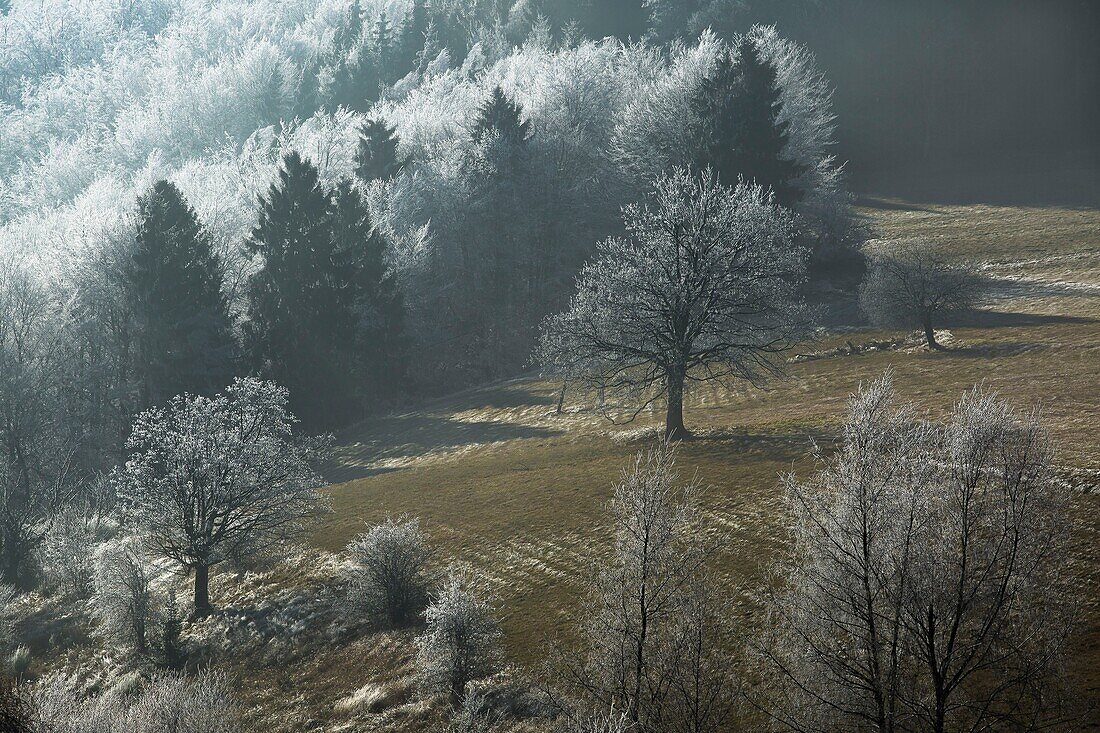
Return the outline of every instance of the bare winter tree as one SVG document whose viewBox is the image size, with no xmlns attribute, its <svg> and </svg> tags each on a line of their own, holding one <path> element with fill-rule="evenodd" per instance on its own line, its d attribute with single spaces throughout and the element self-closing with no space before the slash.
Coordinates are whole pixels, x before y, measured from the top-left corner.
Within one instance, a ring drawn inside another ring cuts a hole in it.
<svg viewBox="0 0 1100 733">
<path fill-rule="evenodd" d="M 972 267 L 963 263 L 949 260 L 926 241 L 900 245 L 888 252 L 880 252 L 873 255 L 860 294 L 860 307 L 873 322 L 883 325 L 922 328 L 929 348 L 940 349 L 935 337 L 935 326 L 958 314 L 972 310 L 982 296 L 983 281 Z"/>
<path fill-rule="evenodd" d="M 615 550 L 610 562 L 594 581 L 592 618 L 582 630 L 588 653 L 575 662 L 574 655 L 562 654 L 562 679 L 591 707 L 605 716 L 619 710 L 632 730 L 700 733 L 722 729 L 732 710 L 734 683 L 720 645 L 725 633 L 723 608 L 714 594 L 716 583 L 703 564 L 709 555 L 698 534 L 696 486 L 679 484 L 672 447 L 664 441 L 651 452 L 638 455 L 616 488 L 612 506 L 615 524 Z"/>
<path fill-rule="evenodd" d="M 388 519 L 385 523 L 372 527 L 348 545 L 347 552 L 352 564 L 344 575 L 348 585 L 348 601 L 354 611 L 365 612 L 375 621 L 392 628 L 402 627 L 415 621 L 427 605 L 428 593 L 428 580 L 425 567 L 430 557 L 426 539 L 417 519 Z"/>
<path fill-rule="evenodd" d="M 96 612 L 108 633 L 129 646 L 137 653 L 144 654 L 148 649 L 148 633 L 153 621 L 155 604 L 145 559 L 139 545 L 131 539 L 105 544 L 96 553 L 94 599 Z"/>
<path fill-rule="evenodd" d="M 620 392 L 641 404 L 639 411 L 663 395 L 667 404 L 666 435 L 675 439 L 688 435 L 682 418 L 685 383 L 731 378 L 755 381 L 780 369 L 774 357 L 789 346 L 804 321 L 797 290 L 805 268 L 805 254 L 793 244 L 791 217 L 757 187 L 742 184 L 730 189 L 719 184 L 709 172 L 697 177 L 683 169 L 660 178 L 648 202 L 624 208 L 627 237 L 610 239 L 601 244 L 596 258 L 582 269 L 569 311 L 547 319 L 537 356 L 548 373 L 613 393 Z"/>
<path fill-rule="evenodd" d="M 766 655 L 780 683 L 766 707 L 785 730 L 927 731 L 1045 730 L 1058 724 L 1060 711 L 1053 709 L 1061 648 L 1068 628 L 1068 605 L 1060 593 L 1059 572 L 1065 531 L 1063 498 L 1050 473 L 1051 448 L 1035 413 L 1020 416 L 996 397 L 975 389 L 964 396 L 945 426 L 920 422 L 911 407 L 897 405 L 889 376 L 861 390 L 851 401 L 841 448 L 823 472 L 805 485 L 789 479 L 786 488 L 796 516 L 794 557 L 774 604 Z"/>
<path fill-rule="evenodd" d="M 293 433 L 295 419 L 287 410 L 287 391 L 273 383 L 252 379 L 237 379 L 222 393 L 210 398 L 186 395 L 174 398 L 167 407 L 148 410 L 136 418 L 128 446 L 132 456 L 119 476 L 119 501 L 149 535 L 152 548 L 195 573 L 194 612 L 200 617 L 209 613 L 208 569 L 228 558 L 247 557 L 301 531 L 304 518 L 320 507 L 320 478 L 312 468 L 326 452 L 329 439 L 300 437 Z"/>
<path fill-rule="evenodd" d="M 424 687 L 428 692 L 449 694 L 452 704 L 457 708 L 464 702 L 468 683 L 497 673 L 501 659 L 501 631 L 491 606 L 478 596 L 471 586 L 469 576 L 452 567 L 441 588 L 425 612 L 427 627 L 424 633 L 417 638 L 419 664 Z"/>
<path fill-rule="evenodd" d="M 47 533 L 50 519 L 74 494 L 72 463 L 73 450 L 66 440 L 60 397 L 63 335 L 58 324 L 56 303 L 35 275 L 12 261 L 0 263 L 0 575 L 4 582 L 18 586 L 26 585 L 26 561 Z"/>
</svg>

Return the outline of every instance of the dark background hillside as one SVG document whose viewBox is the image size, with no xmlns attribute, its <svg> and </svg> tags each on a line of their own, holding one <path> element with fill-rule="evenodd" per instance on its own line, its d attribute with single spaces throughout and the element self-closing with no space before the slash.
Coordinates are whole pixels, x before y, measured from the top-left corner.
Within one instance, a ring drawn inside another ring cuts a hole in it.
<svg viewBox="0 0 1100 733">
<path fill-rule="evenodd" d="M 1100 8 L 1099 0 L 755 0 L 729 26 L 742 29 L 755 22 L 777 24 L 783 33 L 812 48 L 835 88 L 840 159 L 848 160 L 854 189 L 948 199 L 1002 200 L 1013 203 L 1090 203 L 1100 198 L 1096 169 L 1100 168 Z M 585 23 L 590 33 L 636 36 L 645 25 L 641 0 L 592 0 Z"/>
</svg>

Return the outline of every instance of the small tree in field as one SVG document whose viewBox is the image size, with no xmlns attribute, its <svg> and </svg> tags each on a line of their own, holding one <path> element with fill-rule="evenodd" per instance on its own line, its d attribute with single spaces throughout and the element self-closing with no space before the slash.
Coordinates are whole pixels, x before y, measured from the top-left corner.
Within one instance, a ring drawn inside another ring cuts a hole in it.
<svg viewBox="0 0 1100 733">
<path fill-rule="evenodd" d="M 943 348 L 936 342 L 934 327 L 953 316 L 973 309 L 982 294 L 982 280 L 973 268 L 961 263 L 950 261 L 926 243 L 917 243 L 872 256 L 868 272 L 860 293 L 860 307 L 873 322 L 884 325 L 922 328 L 929 348 Z"/>
<path fill-rule="evenodd" d="M 321 480 L 311 467 L 323 456 L 328 440 L 295 436 L 295 419 L 287 410 L 287 391 L 273 383 L 254 379 L 236 379 L 224 392 L 209 398 L 186 395 L 174 398 L 165 408 L 154 408 L 138 416 L 127 445 L 132 455 L 120 477 L 119 499 L 149 535 L 151 547 L 195 573 L 194 602 L 197 617 L 209 613 L 208 571 L 228 557 L 243 557 L 290 537 L 302 528 L 302 520 L 318 507 Z"/>
<path fill-rule="evenodd" d="M 825 470 L 806 484 L 788 480 L 787 491 L 795 516 L 795 552 L 772 611 L 773 639 L 766 650 L 779 684 L 767 708 L 784 727 L 796 731 L 866 730 L 870 731 L 1051 730 L 1062 715 L 1055 708 L 1060 656 L 1071 616 L 1058 579 L 1065 541 L 1065 500 L 1051 474 L 1051 447 L 1035 413 L 1019 415 L 995 397 L 976 389 L 963 396 L 945 426 L 921 422 L 911 408 L 896 404 L 889 377 L 862 389 L 851 401 L 842 446 Z"/>
<path fill-rule="evenodd" d="M 347 550 L 352 566 L 347 572 L 349 603 L 354 611 L 365 611 L 375 621 L 392 628 L 402 627 L 415 621 L 427 604 L 428 592 L 425 566 L 430 556 L 425 535 L 420 529 L 419 520 L 398 520 L 388 519 L 385 523 L 372 527 L 348 545 Z"/>
<path fill-rule="evenodd" d="M 476 595 L 467 576 L 452 568 L 438 593 L 425 612 L 427 627 L 425 633 L 417 638 L 419 663 L 424 687 L 428 692 L 449 694 L 452 703 L 457 709 L 464 700 L 468 683 L 495 674 L 499 669 L 501 654 L 500 644 L 501 630 L 490 605 Z"/>
<path fill-rule="evenodd" d="M 595 259 L 582 269 L 569 311 L 546 320 L 538 355 L 546 370 L 568 381 L 584 383 L 605 391 L 619 391 L 640 402 L 639 412 L 663 394 L 667 403 L 666 436 L 676 439 L 688 435 L 682 415 L 685 383 L 738 378 L 755 382 L 781 368 L 774 358 L 791 344 L 802 326 L 802 305 L 797 292 L 805 268 L 805 254 L 792 243 L 792 220 L 759 187 L 741 184 L 733 189 L 719 184 L 709 172 L 697 177 L 682 169 L 660 179 L 649 202 L 624 208 L 627 236 L 602 242 Z"/>
<path fill-rule="evenodd" d="M 680 483 L 671 445 L 663 441 L 652 452 L 640 454 L 624 473 L 610 506 L 614 517 L 615 546 L 612 556 L 593 583 L 590 613 L 581 626 L 587 653 L 580 655 L 564 653 L 560 679 L 610 726 L 619 712 L 632 731 L 662 733 L 701 733 L 723 730 L 731 712 L 736 690 L 728 659 L 722 656 L 721 640 L 728 635 L 724 611 L 714 591 L 717 584 L 705 565 L 709 554 L 698 530 L 697 487 Z"/>
</svg>

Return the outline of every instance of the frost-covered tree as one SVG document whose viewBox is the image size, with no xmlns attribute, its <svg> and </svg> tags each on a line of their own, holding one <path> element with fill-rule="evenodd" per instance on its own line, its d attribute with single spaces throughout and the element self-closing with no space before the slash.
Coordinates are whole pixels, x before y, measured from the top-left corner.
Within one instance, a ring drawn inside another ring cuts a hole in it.
<svg viewBox="0 0 1100 733">
<path fill-rule="evenodd" d="M 461 571 L 452 567 L 425 612 L 426 630 L 417 640 L 419 670 L 426 692 L 447 694 L 456 708 L 462 704 L 470 682 L 490 676 L 498 671 L 501 659 L 501 631 L 492 607 L 473 590 L 470 577 Z"/>
<path fill-rule="evenodd" d="M 417 621 L 427 605 L 429 588 L 426 566 L 431 554 L 417 519 L 388 519 L 385 523 L 374 526 L 355 538 L 345 550 L 351 565 L 345 573 L 349 605 L 354 612 L 365 613 L 376 623 L 397 629 Z"/>
<path fill-rule="evenodd" d="M 662 442 L 650 452 L 640 454 L 624 472 L 611 502 L 615 544 L 611 558 L 593 581 L 590 618 L 579 625 L 586 649 L 579 655 L 562 652 L 562 681 L 609 724 L 617 710 L 634 730 L 694 733 L 723 730 L 737 695 L 721 642 L 728 637 L 723 608 L 715 596 L 716 582 L 705 566 L 709 553 L 698 531 L 698 490 L 694 484 L 681 485 L 675 466 L 675 455 L 670 443 Z"/>
<path fill-rule="evenodd" d="M 228 558 L 246 557 L 296 535 L 303 528 L 303 520 L 320 507 L 320 479 L 312 468 L 323 455 L 328 441 L 296 435 L 285 388 L 255 379 L 236 379 L 225 391 L 212 397 L 181 396 L 138 415 L 127 446 L 132 456 L 118 476 L 120 504 L 148 536 L 150 549 L 194 572 L 194 612 L 199 617 L 210 613 L 208 570 Z"/>
<path fill-rule="evenodd" d="M 714 72 L 705 79 L 694 99 L 694 112 L 699 124 L 695 167 L 712 168 L 721 182 L 731 185 L 739 178 L 752 182 L 774 193 L 780 204 L 790 207 L 798 201 L 802 193 L 794 182 L 804 171 L 803 165 L 787 157 L 789 121 L 782 118 L 782 101 L 775 65 L 762 55 L 754 38 L 745 35 L 731 52 L 720 54 Z"/>
<path fill-rule="evenodd" d="M 360 129 L 358 147 L 356 155 L 356 173 L 360 180 L 367 183 L 377 180 L 387 181 L 392 179 L 403 169 L 403 164 L 398 157 L 398 140 L 395 134 L 395 128 L 389 126 L 384 119 L 374 117 L 367 120 Z"/>
<path fill-rule="evenodd" d="M 0 652 L 6 653 L 16 644 L 15 625 L 13 617 L 13 606 L 17 596 L 17 591 L 15 587 L 5 584 L 0 584 Z"/>
<path fill-rule="evenodd" d="M 0 263 L 0 581 L 22 588 L 28 584 L 28 561 L 49 529 L 49 519 L 68 503 L 75 492 L 74 448 L 65 424 L 62 372 L 65 355 L 59 308 L 36 274 L 10 260 Z"/>
<path fill-rule="evenodd" d="M 538 354 L 546 372 L 608 391 L 619 391 L 640 405 L 634 415 L 663 395 L 667 406 L 666 435 L 677 440 L 688 434 L 683 421 L 683 393 L 688 383 L 733 378 L 755 381 L 782 368 L 773 358 L 787 348 L 805 323 L 797 289 L 804 270 L 804 255 L 792 242 L 792 219 L 757 187 L 741 183 L 734 189 L 719 184 L 709 172 L 699 176 L 680 170 L 658 180 L 654 194 L 645 203 L 624 208 L 627 235 L 601 243 L 596 258 L 582 269 L 569 310 L 546 321 Z"/>
<path fill-rule="evenodd" d="M 223 269 L 209 235 L 177 187 L 169 181 L 159 180 L 138 200 L 139 220 L 135 247 L 131 250 L 126 276 L 134 323 L 136 361 L 143 406 L 159 404 L 180 393 L 210 394 L 226 385 L 233 371 L 234 347 L 231 318 L 223 288 Z"/>
<path fill-rule="evenodd" d="M 67 597 L 77 599 L 85 598 L 92 592 L 95 573 L 95 548 L 112 534 L 114 523 L 91 511 L 81 510 L 73 506 L 63 509 L 51 518 L 49 529 L 40 546 L 38 555 L 41 572 L 48 583 Z"/>
<path fill-rule="evenodd" d="M 874 323 L 892 326 L 918 327 L 922 328 L 928 348 L 943 348 L 936 342 L 935 327 L 974 309 L 983 296 L 984 283 L 976 269 L 966 263 L 950 259 L 928 242 L 902 243 L 890 250 L 873 253 L 865 279 L 860 291 L 860 307 Z"/>
<path fill-rule="evenodd" d="M 1002 729 L 1050 730 L 1061 714 L 1057 707 L 1061 652 L 1073 616 L 1061 579 L 1067 512 L 1063 490 L 1051 473 L 1052 446 L 1036 412 L 1020 414 L 998 398 L 977 388 L 963 396 L 944 425 L 923 421 L 912 407 L 897 402 L 889 376 L 864 387 L 851 399 L 840 449 L 821 473 L 805 482 L 788 479 L 785 490 L 794 514 L 794 553 L 782 577 L 769 621 L 772 638 L 765 646 L 777 697 L 765 703 L 778 721 L 791 730 L 943 731 Z"/>
<path fill-rule="evenodd" d="M 97 549 L 95 555 L 94 606 L 96 615 L 109 635 L 139 654 L 144 654 L 149 648 L 148 638 L 155 616 L 155 602 L 143 550 L 139 543 L 129 540 L 108 543 Z"/>
</svg>

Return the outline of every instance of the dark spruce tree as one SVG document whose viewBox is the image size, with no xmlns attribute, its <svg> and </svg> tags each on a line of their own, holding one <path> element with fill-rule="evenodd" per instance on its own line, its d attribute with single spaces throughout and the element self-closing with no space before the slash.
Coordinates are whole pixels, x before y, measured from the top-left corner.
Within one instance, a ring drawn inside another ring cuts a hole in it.
<svg viewBox="0 0 1100 733">
<path fill-rule="evenodd" d="M 412 4 L 402 25 L 398 45 L 398 53 L 403 67 L 410 70 L 419 67 L 420 57 L 425 47 L 430 23 L 426 4 L 426 0 L 413 0 Z"/>
<path fill-rule="evenodd" d="M 714 73 L 704 81 L 694 102 L 694 108 L 699 124 L 695 162 L 696 167 L 713 169 L 724 184 L 733 185 L 739 177 L 771 190 L 780 204 L 789 208 L 800 200 L 801 194 L 794 181 L 805 171 L 804 167 L 784 156 L 789 124 L 779 119 L 782 108 L 776 70 L 768 60 L 762 58 L 754 41 L 745 36 L 738 44 L 734 53 L 721 55 Z"/>
<path fill-rule="evenodd" d="M 262 266 L 250 282 L 249 319 L 244 328 L 255 371 L 288 387 L 292 410 L 311 430 L 339 425 L 354 416 L 358 409 L 358 362 L 356 352 L 359 290 L 357 265 L 351 251 L 334 236 L 332 205 L 320 182 L 317 169 L 295 151 L 284 156 L 278 179 L 261 200 L 260 217 L 248 243 L 252 253 L 262 256 Z"/>
<path fill-rule="evenodd" d="M 515 145 L 524 145 L 529 140 L 531 133 L 529 120 L 523 120 L 523 111 L 521 106 L 507 95 L 500 86 L 497 86 L 480 108 L 472 132 L 474 142 L 480 144 L 493 134 L 505 142 Z"/>
<path fill-rule="evenodd" d="M 390 85 L 397 81 L 402 75 L 395 58 L 394 39 L 393 27 L 383 9 L 374 25 L 371 35 L 371 50 L 376 60 L 380 79 L 383 85 Z"/>
<path fill-rule="evenodd" d="M 360 387 L 367 405 L 372 407 L 384 402 L 398 390 L 405 367 L 403 302 L 395 280 L 387 265 L 385 239 L 373 224 L 369 209 L 359 192 L 349 180 L 339 184 L 333 194 L 332 215 L 332 234 L 341 259 L 353 263 L 355 268 L 356 352 L 360 359 Z"/>
<path fill-rule="evenodd" d="M 393 179 L 401 170 L 404 164 L 399 161 L 397 152 L 398 140 L 395 134 L 395 128 L 390 127 L 380 117 L 367 120 L 361 127 L 356 157 L 356 174 L 364 182 Z"/>
<path fill-rule="evenodd" d="M 222 289 L 224 275 L 221 262 L 213 251 L 211 239 L 177 187 L 164 179 L 138 199 L 139 220 L 135 246 L 125 267 L 125 282 L 135 323 L 135 366 L 142 408 L 162 403 L 180 393 L 209 394 L 225 386 L 232 375 L 235 347 L 228 304 Z"/>
</svg>

